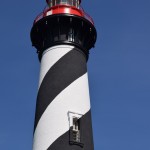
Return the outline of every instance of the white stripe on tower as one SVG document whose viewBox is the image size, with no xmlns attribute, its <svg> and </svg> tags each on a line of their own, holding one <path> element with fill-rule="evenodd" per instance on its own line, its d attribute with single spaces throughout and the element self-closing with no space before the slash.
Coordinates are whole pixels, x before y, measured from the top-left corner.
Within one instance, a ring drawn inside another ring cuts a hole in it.
<svg viewBox="0 0 150 150">
<path fill-rule="evenodd" d="M 39 88 L 41 84 L 43 79 L 50 68 L 63 56 L 74 48 L 74 46 L 65 45 L 62 45 L 58 46 L 54 46 L 47 49 L 43 54 L 41 62 L 40 76 L 39 81 Z"/>
</svg>

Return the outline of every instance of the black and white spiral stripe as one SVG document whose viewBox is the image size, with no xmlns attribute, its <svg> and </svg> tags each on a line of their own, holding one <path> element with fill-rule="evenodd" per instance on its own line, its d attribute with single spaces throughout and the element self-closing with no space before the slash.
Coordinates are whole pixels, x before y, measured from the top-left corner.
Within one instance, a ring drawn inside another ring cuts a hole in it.
<svg viewBox="0 0 150 150">
<path fill-rule="evenodd" d="M 37 99 L 34 132 L 34 137 L 33 150 L 79 150 L 83 149 L 83 148 L 77 145 L 69 145 L 69 128 L 68 112 L 70 111 L 79 113 L 84 115 L 79 119 L 81 120 L 83 145 L 84 144 L 84 150 L 94 150 L 93 146 L 92 131 L 91 121 L 90 104 L 87 71 L 86 64 L 86 60 L 83 54 L 76 48 L 72 46 L 66 45 L 58 45 L 60 46 L 55 46 L 48 49 L 44 52 L 41 62 L 41 67 L 39 85 L 39 89 Z"/>
</svg>

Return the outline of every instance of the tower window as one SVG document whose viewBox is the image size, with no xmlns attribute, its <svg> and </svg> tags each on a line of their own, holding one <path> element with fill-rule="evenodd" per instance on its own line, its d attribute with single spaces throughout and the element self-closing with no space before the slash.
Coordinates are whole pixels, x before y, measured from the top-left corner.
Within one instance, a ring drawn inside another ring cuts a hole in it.
<svg viewBox="0 0 150 150">
<path fill-rule="evenodd" d="M 79 114 L 73 112 L 69 112 L 68 114 L 69 120 L 70 132 L 70 136 L 69 134 L 70 138 L 69 140 L 70 144 L 80 145 L 79 146 L 83 147 L 84 144 L 82 142 L 82 130 L 81 126 L 82 127 L 80 119 L 82 116 L 83 115 Z"/>
</svg>

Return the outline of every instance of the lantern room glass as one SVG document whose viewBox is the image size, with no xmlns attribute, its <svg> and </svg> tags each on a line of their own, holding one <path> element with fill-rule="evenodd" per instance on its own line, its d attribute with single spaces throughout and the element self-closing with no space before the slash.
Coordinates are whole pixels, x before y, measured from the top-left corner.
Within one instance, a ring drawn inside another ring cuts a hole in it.
<svg viewBox="0 0 150 150">
<path fill-rule="evenodd" d="M 78 8 L 79 8 L 79 4 L 80 4 L 79 0 L 48 0 L 48 4 L 50 8 L 51 7 L 58 5 L 67 5 L 74 6 Z"/>
</svg>

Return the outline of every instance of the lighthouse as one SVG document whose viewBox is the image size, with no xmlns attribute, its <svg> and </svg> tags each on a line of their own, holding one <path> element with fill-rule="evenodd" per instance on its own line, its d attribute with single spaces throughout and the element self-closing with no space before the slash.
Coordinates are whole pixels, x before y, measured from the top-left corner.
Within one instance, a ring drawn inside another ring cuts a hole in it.
<svg viewBox="0 0 150 150">
<path fill-rule="evenodd" d="M 89 51 L 95 44 L 97 35 L 92 18 L 85 12 L 81 6 L 81 0 L 46 0 L 47 5 L 43 12 L 38 15 L 34 21 L 31 31 L 31 38 L 32 44 L 37 50 L 38 58 L 41 65 L 37 98 L 35 118 L 34 129 L 33 150 L 94 150 L 92 130 L 91 111 L 89 91 L 87 68 L 87 63 L 89 56 Z"/>
</svg>

